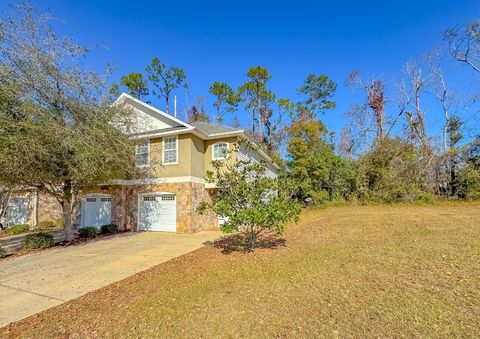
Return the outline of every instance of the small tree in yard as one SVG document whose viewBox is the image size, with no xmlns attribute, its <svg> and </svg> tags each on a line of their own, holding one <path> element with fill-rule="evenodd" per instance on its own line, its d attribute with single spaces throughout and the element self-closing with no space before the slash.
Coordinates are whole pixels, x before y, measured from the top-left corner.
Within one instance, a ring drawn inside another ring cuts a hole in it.
<svg viewBox="0 0 480 339">
<path fill-rule="evenodd" d="M 293 220 L 297 221 L 300 211 L 300 206 L 291 199 L 293 192 L 288 182 L 280 178 L 273 178 L 266 176 L 266 164 L 262 162 L 255 162 L 251 160 L 239 160 L 232 164 L 227 161 L 213 161 L 214 171 L 207 172 L 207 182 L 216 184 L 217 193 L 212 202 L 201 202 L 197 210 L 200 214 L 208 210 L 212 211 L 217 215 L 225 218 L 225 222 L 220 229 L 225 233 L 242 232 L 246 239 L 246 249 L 253 252 L 259 235 L 268 230 L 281 234 L 289 221 Z"/>
</svg>

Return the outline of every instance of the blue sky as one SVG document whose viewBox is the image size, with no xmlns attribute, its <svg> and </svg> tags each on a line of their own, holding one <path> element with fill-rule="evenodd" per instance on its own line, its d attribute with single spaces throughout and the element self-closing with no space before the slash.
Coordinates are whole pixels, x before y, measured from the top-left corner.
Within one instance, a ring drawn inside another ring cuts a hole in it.
<svg viewBox="0 0 480 339">
<path fill-rule="evenodd" d="M 344 113 L 353 104 L 362 100 L 361 96 L 344 87 L 345 78 L 352 69 L 360 69 L 365 77 L 375 74 L 386 80 L 390 90 L 392 81 L 398 77 L 403 66 L 409 59 L 423 54 L 442 42 L 442 34 L 445 29 L 468 22 L 480 17 L 480 2 L 476 0 L 448 1 L 444 0 L 412 1 L 296 1 L 292 2 L 270 1 L 213 2 L 201 1 L 132 1 L 90 0 L 74 1 L 38 0 L 32 2 L 41 10 L 49 9 L 65 22 L 58 25 L 60 31 L 87 45 L 103 42 L 108 48 L 94 51 L 86 62 L 99 70 L 108 62 L 113 62 L 117 68 L 116 79 L 125 73 L 142 71 L 154 55 L 167 64 L 183 67 L 191 84 L 188 93 L 178 91 L 179 109 L 185 109 L 185 94 L 191 105 L 197 96 L 205 96 L 208 109 L 213 101 L 207 90 L 213 81 L 224 81 L 237 88 L 245 79 L 245 73 L 250 66 L 260 65 L 268 68 L 272 75 L 271 87 L 279 97 L 298 99 L 296 91 L 308 73 L 326 74 L 338 83 L 337 108 L 322 117 L 328 128 L 337 132 L 345 124 Z M 479 82 L 464 66 L 451 62 L 447 68 L 447 79 L 457 91 L 464 92 Z M 439 133 L 438 119 L 434 117 L 435 105 L 427 99 L 430 133 Z M 152 99 L 152 103 L 162 108 L 162 101 Z M 2 1 L 0 9 L 5 10 L 7 1 Z"/>
</svg>

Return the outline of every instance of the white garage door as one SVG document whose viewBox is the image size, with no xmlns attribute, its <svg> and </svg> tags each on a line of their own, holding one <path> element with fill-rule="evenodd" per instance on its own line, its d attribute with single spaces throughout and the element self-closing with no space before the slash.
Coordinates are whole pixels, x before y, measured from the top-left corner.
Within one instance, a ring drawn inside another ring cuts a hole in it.
<svg viewBox="0 0 480 339">
<path fill-rule="evenodd" d="M 19 224 L 24 224 L 28 223 L 29 209 L 29 201 L 27 197 L 19 196 L 14 197 L 10 197 L 5 215 L 2 221 L 7 226 Z"/>
<path fill-rule="evenodd" d="M 162 194 L 159 193 L 155 194 L 141 195 L 139 199 L 139 229 L 147 231 L 159 231 L 176 232 L 176 197 L 172 194 Z"/>
<path fill-rule="evenodd" d="M 83 199 L 82 214 L 82 227 L 87 226 L 94 226 L 99 227 L 103 225 L 111 223 L 111 197 L 97 196 L 91 196 Z"/>
</svg>

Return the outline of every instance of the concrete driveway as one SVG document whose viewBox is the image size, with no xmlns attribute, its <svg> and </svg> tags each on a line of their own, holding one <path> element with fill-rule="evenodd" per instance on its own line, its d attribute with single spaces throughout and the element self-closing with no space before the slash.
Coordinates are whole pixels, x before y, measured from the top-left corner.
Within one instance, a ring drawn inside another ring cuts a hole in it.
<svg viewBox="0 0 480 339">
<path fill-rule="evenodd" d="M 95 290 L 176 257 L 202 247 L 205 241 L 214 239 L 219 236 L 219 232 L 203 232 L 187 235 L 181 234 L 154 232 L 142 232 L 121 235 L 81 245 L 53 249 L 38 253 L 4 260 L 0 262 L 0 327 L 4 326 L 11 322 L 16 321 Z"/>
</svg>

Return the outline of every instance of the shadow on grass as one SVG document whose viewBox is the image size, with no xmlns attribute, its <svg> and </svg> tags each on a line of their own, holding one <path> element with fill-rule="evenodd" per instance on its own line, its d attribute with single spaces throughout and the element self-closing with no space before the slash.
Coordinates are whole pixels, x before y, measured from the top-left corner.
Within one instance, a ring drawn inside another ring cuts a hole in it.
<svg viewBox="0 0 480 339">
<path fill-rule="evenodd" d="M 237 233 L 239 234 L 228 235 L 221 238 L 213 241 L 209 241 L 205 242 L 205 245 L 220 249 L 222 254 L 230 254 L 234 252 L 238 252 L 247 253 L 247 244 L 245 235 L 241 233 Z M 256 242 L 255 249 L 275 249 L 279 247 L 285 247 L 287 244 L 286 239 L 278 235 L 274 234 L 264 234 L 259 237 Z"/>
</svg>

